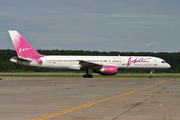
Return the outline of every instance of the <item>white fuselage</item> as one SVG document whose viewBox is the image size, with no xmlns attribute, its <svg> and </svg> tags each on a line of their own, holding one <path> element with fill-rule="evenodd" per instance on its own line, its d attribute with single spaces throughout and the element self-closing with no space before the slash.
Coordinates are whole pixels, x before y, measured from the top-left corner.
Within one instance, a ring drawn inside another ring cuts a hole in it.
<svg viewBox="0 0 180 120">
<path fill-rule="evenodd" d="M 162 59 L 161 58 L 144 56 L 47 56 L 39 54 L 19 33 L 15 30 L 9 30 L 9 33 L 17 53 L 18 57 L 14 57 L 10 59 L 10 61 L 16 63 L 29 66 L 35 66 L 33 67 L 61 70 L 79 70 L 86 71 L 86 74 L 82 77 L 89 77 L 93 78 L 92 72 L 98 73 L 102 75 L 113 75 L 117 74 L 117 70 L 126 69 L 135 69 L 142 70 L 144 69 L 151 70 L 151 71 L 151 75 L 153 70 L 162 69 L 167 69 L 171 67 L 171 66 Z M 150 77 L 151 79 L 152 75 Z"/>
<path fill-rule="evenodd" d="M 40 65 L 36 63 L 38 62 L 32 62 L 28 65 L 33 66 L 44 68 L 57 69 L 81 70 L 81 65 L 79 64 L 79 60 L 87 61 L 88 62 L 98 64 L 103 66 L 107 66 L 109 65 L 113 66 L 117 66 L 118 69 L 143 69 L 151 70 L 162 69 L 167 69 L 171 66 L 162 59 L 157 57 L 133 56 L 45 56 L 40 58 L 42 62 L 42 64 Z"/>
</svg>

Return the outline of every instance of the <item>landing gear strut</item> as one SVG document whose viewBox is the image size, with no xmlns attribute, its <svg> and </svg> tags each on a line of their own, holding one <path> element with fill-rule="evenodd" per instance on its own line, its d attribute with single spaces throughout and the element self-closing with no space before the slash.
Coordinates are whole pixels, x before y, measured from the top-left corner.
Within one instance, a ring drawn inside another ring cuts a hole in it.
<svg viewBox="0 0 180 120">
<path fill-rule="evenodd" d="M 152 78 L 153 72 L 155 72 L 155 70 L 151 70 L 149 78 Z"/>
<path fill-rule="evenodd" d="M 83 75 L 83 78 L 93 78 L 93 75 L 91 74 L 93 71 L 93 69 L 89 68 L 87 68 L 86 73 L 87 74 Z"/>
</svg>

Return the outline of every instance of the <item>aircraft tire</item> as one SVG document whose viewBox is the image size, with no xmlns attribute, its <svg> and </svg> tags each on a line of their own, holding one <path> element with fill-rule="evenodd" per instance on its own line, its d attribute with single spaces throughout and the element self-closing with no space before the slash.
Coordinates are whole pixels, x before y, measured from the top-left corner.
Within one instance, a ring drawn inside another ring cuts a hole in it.
<svg viewBox="0 0 180 120">
<path fill-rule="evenodd" d="M 153 76 L 149 76 L 150 80 L 152 77 Z"/>
<path fill-rule="evenodd" d="M 88 75 L 89 78 L 93 78 L 93 75 Z"/>
<path fill-rule="evenodd" d="M 83 75 L 83 78 L 93 78 L 93 75 L 89 74 L 91 75 Z"/>
</svg>

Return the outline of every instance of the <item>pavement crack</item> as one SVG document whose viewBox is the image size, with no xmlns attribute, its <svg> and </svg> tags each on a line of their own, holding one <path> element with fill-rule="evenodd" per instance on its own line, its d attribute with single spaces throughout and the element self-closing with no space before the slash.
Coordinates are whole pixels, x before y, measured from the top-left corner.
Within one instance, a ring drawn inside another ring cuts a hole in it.
<svg viewBox="0 0 180 120">
<path fill-rule="evenodd" d="M 167 87 L 171 85 L 169 84 L 165 87 L 164 87 L 157 92 L 152 95 L 148 98 L 145 99 L 140 102 L 139 102 L 127 110 L 122 113 L 116 117 L 111 120 L 116 120 L 118 118 L 131 110 L 137 106 L 142 104 L 144 102 L 148 100 L 158 94 L 163 90 L 167 88 Z"/>
</svg>

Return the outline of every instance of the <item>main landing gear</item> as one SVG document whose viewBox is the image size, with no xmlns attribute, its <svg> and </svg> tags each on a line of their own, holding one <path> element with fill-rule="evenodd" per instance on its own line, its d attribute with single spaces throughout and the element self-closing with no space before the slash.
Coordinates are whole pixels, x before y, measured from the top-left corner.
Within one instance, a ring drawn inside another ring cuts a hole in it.
<svg viewBox="0 0 180 120">
<path fill-rule="evenodd" d="M 83 78 L 93 78 L 93 75 L 91 74 L 93 71 L 93 69 L 89 68 L 87 68 L 86 73 L 87 74 L 83 75 Z"/>
<path fill-rule="evenodd" d="M 88 75 L 84 74 L 86 75 L 83 75 L 83 78 L 93 78 L 93 75 L 92 74 Z"/>
<path fill-rule="evenodd" d="M 149 78 L 152 78 L 153 72 L 155 72 L 155 70 L 151 70 Z"/>
</svg>

